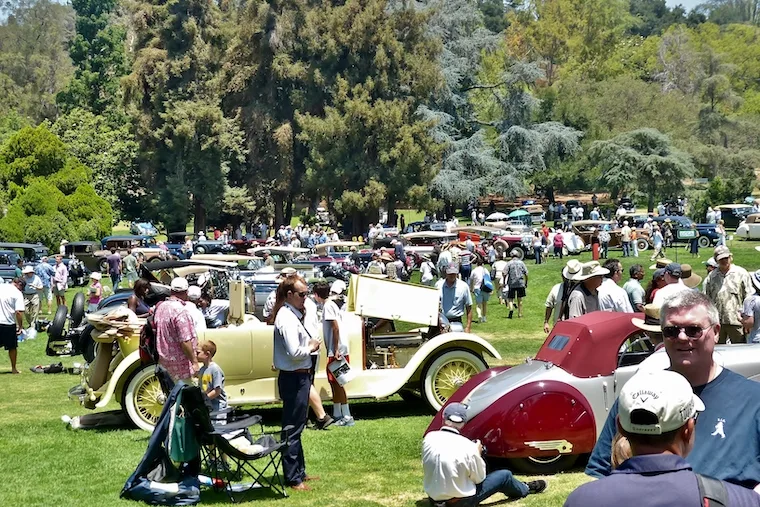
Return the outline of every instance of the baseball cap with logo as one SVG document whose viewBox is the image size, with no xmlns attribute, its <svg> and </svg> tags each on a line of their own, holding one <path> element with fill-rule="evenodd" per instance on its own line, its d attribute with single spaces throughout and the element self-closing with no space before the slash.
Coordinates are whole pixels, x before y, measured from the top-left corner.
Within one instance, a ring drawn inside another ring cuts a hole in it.
<svg viewBox="0 0 760 507">
<path fill-rule="evenodd" d="M 703 402 L 692 390 L 691 386 L 681 374 L 667 370 L 638 372 L 623 386 L 619 398 L 619 416 L 620 424 L 625 431 L 633 434 L 658 435 L 679 429 L 689 420 L 705 409 Z"/>
<path fill-rule="evenodd" d="M 462 424 L 467 422 L 467 410 L 468 406 L 464 404 L 460 403 L 451 403 L 444 408 L 443 413 L 443 419 L 457 424 Z"/>
</svg>

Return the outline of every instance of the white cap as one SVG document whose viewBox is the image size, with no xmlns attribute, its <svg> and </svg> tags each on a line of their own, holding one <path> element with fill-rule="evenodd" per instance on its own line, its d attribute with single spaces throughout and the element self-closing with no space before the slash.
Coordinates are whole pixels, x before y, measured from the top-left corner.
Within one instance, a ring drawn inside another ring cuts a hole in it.
<svg viewBox="0 0 760 507">
<path fill-rule="evenodd" d="M 196 300 L 200 298 L 201 294 L 201 289 L 199 286 L 195 285 L 194 286 L 190 286 L 187 291 L 188 293 L 188 298 L 191 300 Z"/>
<path fill-rule="evenodd" d="M 34 269 L 32 266 L 26 265 L 22 270 L 22 274 L 25 274 L 34 273 Z"/>
<path fill-rule="evenodd" d="M 189 285 L 186 279 L 182 277 L 177 277 L 172 280 L 170 288 L 174 292 L 184 292 L 188 290 Z"/>
<path fill-rule="evenodd" d="M 331 294 L 343 294 L 345 291 L 347 287 L 346 288 L 346 283 L 342 280 L 335 280 L 332 284 L 330 290 Z"/>
<path fill-rule="evenodd" d="M 90 278 L 93 279 L 98 280 L 98 281 L 102 279 L 101 273 L 97 271 L 93 271 L 90 275 Z"/>
<path fill-rule="evenodd" d="M 705 408 L 701 399 L 693 393 L 692 387 L 684 377 L 678 373 L 666 370 L 638 372 L 622 388 L 619 398 L 619 417 L 622 428 L 629 433 L 640 434 L 661 434 L 676 430 L 682 427 L 687 421 Z M 649 412 L 658 423 L 652 424 L 633 424 L 632 419 L 636 420 L 638 411 Z"/>
</svg>

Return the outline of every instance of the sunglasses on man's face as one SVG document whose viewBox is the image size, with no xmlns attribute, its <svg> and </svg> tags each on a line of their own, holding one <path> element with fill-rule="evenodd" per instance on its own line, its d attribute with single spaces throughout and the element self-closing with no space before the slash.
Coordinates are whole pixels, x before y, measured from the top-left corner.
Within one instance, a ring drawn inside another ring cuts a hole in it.
<svg viewBox="0 0 760 507">
<path fill-rule="evenodd" d="M 294 294 L 298 295 L 299 297 L 304 298 L 308 295 L 308 290 L 306 291 L 300 291 L 298 292 L 294 291 L 290 291 Z"/>
<path fill-rule="evenodd" d="M 701 338 L 705 330 L 709 329 L 710 326 L 704 328 L 695 325 L 693 326 L 666 326 L 662 328 L 662 333 L 665 338 L 674 339 L 679 338 L 681 331 L 690 339 L 695 340 Z"/>
</svg>

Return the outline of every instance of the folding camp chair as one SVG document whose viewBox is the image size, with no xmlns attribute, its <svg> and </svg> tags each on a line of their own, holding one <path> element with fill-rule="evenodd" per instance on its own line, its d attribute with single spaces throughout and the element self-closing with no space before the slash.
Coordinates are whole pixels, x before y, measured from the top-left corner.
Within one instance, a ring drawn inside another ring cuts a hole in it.
<svg viewBox="0 0 760 507">
<path fill-rule="evenodd" d="M 288 444 L 286 440 L 278 440 L 275 435 L 280 436 L 280 432 L 266 433 L 260 416 L 250 416 L 237 420 L 232 419 L 222 423 L 217 419 L 218 413 L 209 413 L 200 389 L 196 387 L 188 387 L 185 392 L 182 401 L 185 413 L 189 415 L 195 429 L 196 437 L 201 446 L 201 475 L 208 476 L 215 491 L 225 490 L 233 502 L 243 501 L 253 491 L 267 488 L 277 494 L 287 497 L 283 476 L 281 472 L 282 454 Z M 260 427 L 256 437 L 252 436 L 249 428 L 256 425 Z M 245 446 L 233 445 L 235 440 L 244 442 Z M 282 433 L 287 434 L 290 428 L 284 428 Z"/>
</svg>

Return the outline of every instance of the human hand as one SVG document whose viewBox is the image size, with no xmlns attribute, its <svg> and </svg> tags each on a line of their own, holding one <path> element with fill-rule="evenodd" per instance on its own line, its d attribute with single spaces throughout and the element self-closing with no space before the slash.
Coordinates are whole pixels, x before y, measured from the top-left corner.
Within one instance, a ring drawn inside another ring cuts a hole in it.
<svg viewBox="0 0 760 507">
<path fill-rule="evenodd" d="M 340 361 L 342 359 L 342 355 L 338 352 L 336 352 L 333 354 L 333 358 L 338 361 Z"/>
<path fill-rule="evenodd" d="M 478 454 L 482 454 L 483 452 L 483 447 L 482 443 L 478 438 L 475 443 L 477 444 Z"/>
<path fill-rule="evenodd" d="M 309 346 L 311 351 L 315 351 L 318 350 L 321 344 L 320 340 L 314 339 L 313 339 L 309 341 Z"/>
<path fill-rule="evenodd" d="M 545 322 L 543 328 L 545 333 L 549 333 L 551 328 L 548 322 Z"/>
</svg>

